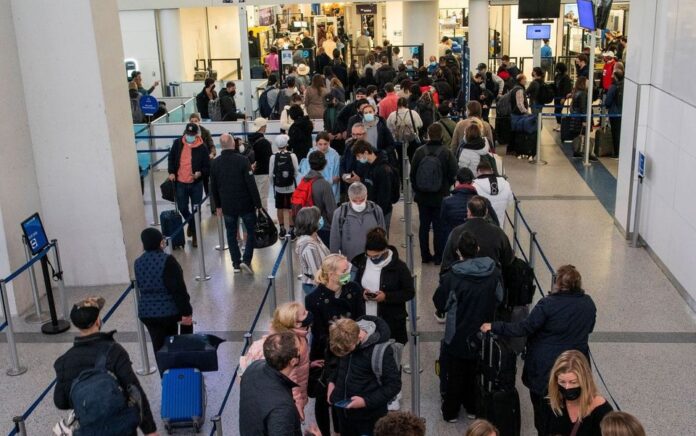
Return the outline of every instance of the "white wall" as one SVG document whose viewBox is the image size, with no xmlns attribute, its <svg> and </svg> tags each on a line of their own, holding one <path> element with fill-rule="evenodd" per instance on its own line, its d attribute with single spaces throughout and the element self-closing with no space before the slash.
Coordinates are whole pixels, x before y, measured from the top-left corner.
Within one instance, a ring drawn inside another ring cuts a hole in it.
<svg viewBox="0 0 696 436">
<path fill-rule="evenodd" d="M 628 214 L 628 204 L 634 127 L 637 121 L 636 150 L 646 153 L 648 161 L 641 208 L 639 233 L 656 255 L 691 296 L 696 300 L 696 272 L 693 253 L 696 246 L 696 197 L 693 190 L 696 185 L 696 125 L 696 89 L 683 85 L 681 72 L 696 69 L 696 28 L 692 19 L 696 14 L 696 3 L 691 0 L 658 0 L 654 2 L 632 2 L 629 21 L 629 46 L 627 59 L 624 114 L 615 219 L 625 228 Z M 635 120 L 635 100 L 639 87 L 641 95 L 638 121 Z"/>
<path fill-rule="evenodd" d="M 138 67 L 142 74 L 144 88 L 149 88 L 155 80 L 160 80 L 161 75 L 158 52 L 156 28 L 155 23 L 155 14 L 153 10 L 144 10 L 140 11 L 120 11 L 119 16 L 124 55 L 124 58 L 132 58 L 138 61 Z M 162 95 L 161 86 L 155 89 L 153 95 L 157 97 Z M 124 78 L 126 77 L 124 66 Z"/>
<path fill-rule="evenodd" d="M 533 41 L 526 40 L 526 32 L 527 24 L 523 24 L 523 20 L 518 19 L 518 6 L 515 5 L 510 7 L 510 48 L 509 53 L 502 53 L 514 57 L 529 57 L 533 56 Z M 553 39 L 557 34 L 557 19 L 551 25 L 551 32 L 552 40 L 549 45 L 553 48 L 557 45 Z M 533 67 L 531 60 L 528 60 L 524 66 L 524 72 L 529 78 Z M 518 62 L 518 67 L 521 63 L 521 58 Z M 559 55 L 554 51 L 553 56 Z M 560 17 L 560 8 L 559 15 Z"/>
</svg>

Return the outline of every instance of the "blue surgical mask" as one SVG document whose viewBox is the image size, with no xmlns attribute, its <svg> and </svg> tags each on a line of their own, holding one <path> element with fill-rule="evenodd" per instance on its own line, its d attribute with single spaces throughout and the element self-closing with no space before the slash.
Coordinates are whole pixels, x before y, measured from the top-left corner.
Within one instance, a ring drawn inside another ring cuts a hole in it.
<svg viewBox="0 0 696 436">
<path fill-rule="evenodd" d="M 435 66 L 437 66 L 437 62 L 431 62 L 430 65 L 434 67 Z"/>
<path fill-rule="evenodd" d="M 320 216 L 320 218 L 318 222 L 318 230 L 321 230 L 324 226 L 325 223 L 324 220 L 323 216 Z"/>
<path fill-rule="evenodd" d="M 196 136 L 194 135 L 185 135 L 185 141 L 190 144 L 194 142 L 196 138 Z"/>
<path fill-rule="evenodd" d="M 359 158 L 356 160 L 362 164 L 366 164 L 368 161 L 368 159 L 364 157 L 363 158 Z"/>
<path fill-rule="evenodd" d="M 374 121 L 375 117 L 376 116 L 372 113 L 366 113 L 363 115 L 364 121 L 365 121 L 369 123 L 370 122 Z"/>
</svg>

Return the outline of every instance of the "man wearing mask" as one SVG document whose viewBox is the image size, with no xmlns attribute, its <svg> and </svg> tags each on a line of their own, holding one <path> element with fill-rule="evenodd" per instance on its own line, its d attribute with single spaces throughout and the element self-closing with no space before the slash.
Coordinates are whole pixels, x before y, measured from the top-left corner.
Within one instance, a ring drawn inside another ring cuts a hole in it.
<svg viewBox="0 0 696 436">
<path fill-rule="evenodd" d="M 240 115 L 237 110 L 236 103 L 234 97 L 236 93 L 236 84 L 232 81 L 228 81 L 226 84 L 226 88 L 222 90 L 219 94 L 220 103 L 222 115 L 222 121 L 237 121 Z M 243 119 L 243 113 L 242 116 Z"/>
<path fill-rule="evenodd" d="M 176 183 L 176 200 L 178 208 L 184 219 L 188 220 L 192 213 L 189 209 L 189 202 L 194 210 L 201 203 L 203 194 L 203 180 L 209 175 L 210 161 L 209 152 L 200 135 L 200 129 L 196 123 L 188 123 L 184 135 L 173 142 L 168 158 L 168 166 L 169 180 Z M 187 236 L 192 237 L 192 246 L 197 248 L 197 240 L 194 223 L 190 222 L 187 228 Z"/>
<path fill-rule="evenodd" d="M 368 199 L 368 190 L 364 184 L 357 182 L 348 187 L 348 194 L 349 202 L 343 204 L 334 211 L 331 225 L 330 244 L 330 252 L 335 253 L 342 253 L 347 259 L 351 259 L 364 252 L 367 233 L 375 227 L 386 228 L 382 209 L 376 204 Z"/>
<path fill-rule="evenodd" d="M 385 229 L 388 235 L 392 212 L 392 203 L 391 199 L 392 187 L 392 181 L 391 172 L 395 171 L 389 164 L 386 158 L 383 154 L 378 152 L 366 141 L 357 141 L 352 148 L 352 153 L 360 163 L 367 166 L 364 181 L 368 191 L 368 199 L 376 203 L 382 210 L 384 217 L 385 225 Z"/>
</svg>

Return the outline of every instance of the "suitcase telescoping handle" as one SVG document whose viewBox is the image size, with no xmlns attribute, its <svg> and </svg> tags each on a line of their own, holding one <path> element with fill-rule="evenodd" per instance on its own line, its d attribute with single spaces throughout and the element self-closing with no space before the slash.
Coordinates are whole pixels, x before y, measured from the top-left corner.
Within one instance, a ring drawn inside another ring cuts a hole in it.
<svg viewBox="0 0 696 436">
<path fill-rule="evenodd" d="M 177 324 L 177 335 L 181 335 L 182 326 L 182 322 L 180 321 L 178 321 Z M 198 323 L 194 320 L 192 323 L 192 326 Z"/>
</svg>

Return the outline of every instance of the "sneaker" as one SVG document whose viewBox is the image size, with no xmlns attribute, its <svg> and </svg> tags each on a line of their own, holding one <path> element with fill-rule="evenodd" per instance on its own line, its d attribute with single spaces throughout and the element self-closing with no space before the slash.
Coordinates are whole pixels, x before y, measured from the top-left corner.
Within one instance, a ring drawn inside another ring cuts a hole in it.
<svg viewBox="0 0 696 436">
<path fill-rule="evenodd" d="M 451 418 L 445 418 L 445 417 L 441 410 L 441 415 L 444 421 L 448 422 L 449 423 L 456 423 L 458 422 L 458 418 L 457 417 Z"/>
<path fill-rule="evenodd" d="M 517 155 L 517 159 L 520 160 L 521 160 L 523 156 L 521 155 Z"/>
<path fill-rule="evenodd" d="M 387 405 L 388 411 L 399 411 L 400 409 L 400 402 L 398 398 L 392 401 Z"/>
<path fill-rule="evenodd" d="M 476 419 L 476 415 L 468 413 L 467 414 L 466 416 L 468 420 L 474 420 Z"/>
<path fill-rule="evenodd" d="M 290 227 L 289 236 L 290 234 L 291 240 L 291 241 L 295 241 L 296 240 L 295 229 L 294 227 Z"/>
<path fill-rule="evenodd" d="M 529 156 L 528 159 L 529 162 L 533 162 L 535 158 L 533 156 Z"/>
<path fill-rule="evenodd" d="M 446 314 L 442 313 L 436 311 L 434 315 L 435 318 L 439 324 L 445 324 L 446 320 Z"/>
<path fill-rule="evenodd" d="M 244 272 L 251 274 L 255 273 L 253 271 L 253 270 L 250 265 L 245 262 L 242 262 L 240 265 L 241 269 L 245 271 Z"/>
<path fill-rule="evenodd" d="M 592 155 L 590 155 L 589 160 L 593 162 L 597 162 L 598 160 L 598 158 L 596 156 Z"/>
<path fill-rule="evenodd" d="M 279 231 L 279 238 L 284 238 L 286 236 L 287 232 L 284 226 L 280 226 Z"/>
<path fill-rule="evenodd" d="M 233 265 L 233 271 L 235 274 L 240 273 L 241 273 L 240 265 Z"/>
</svg>

